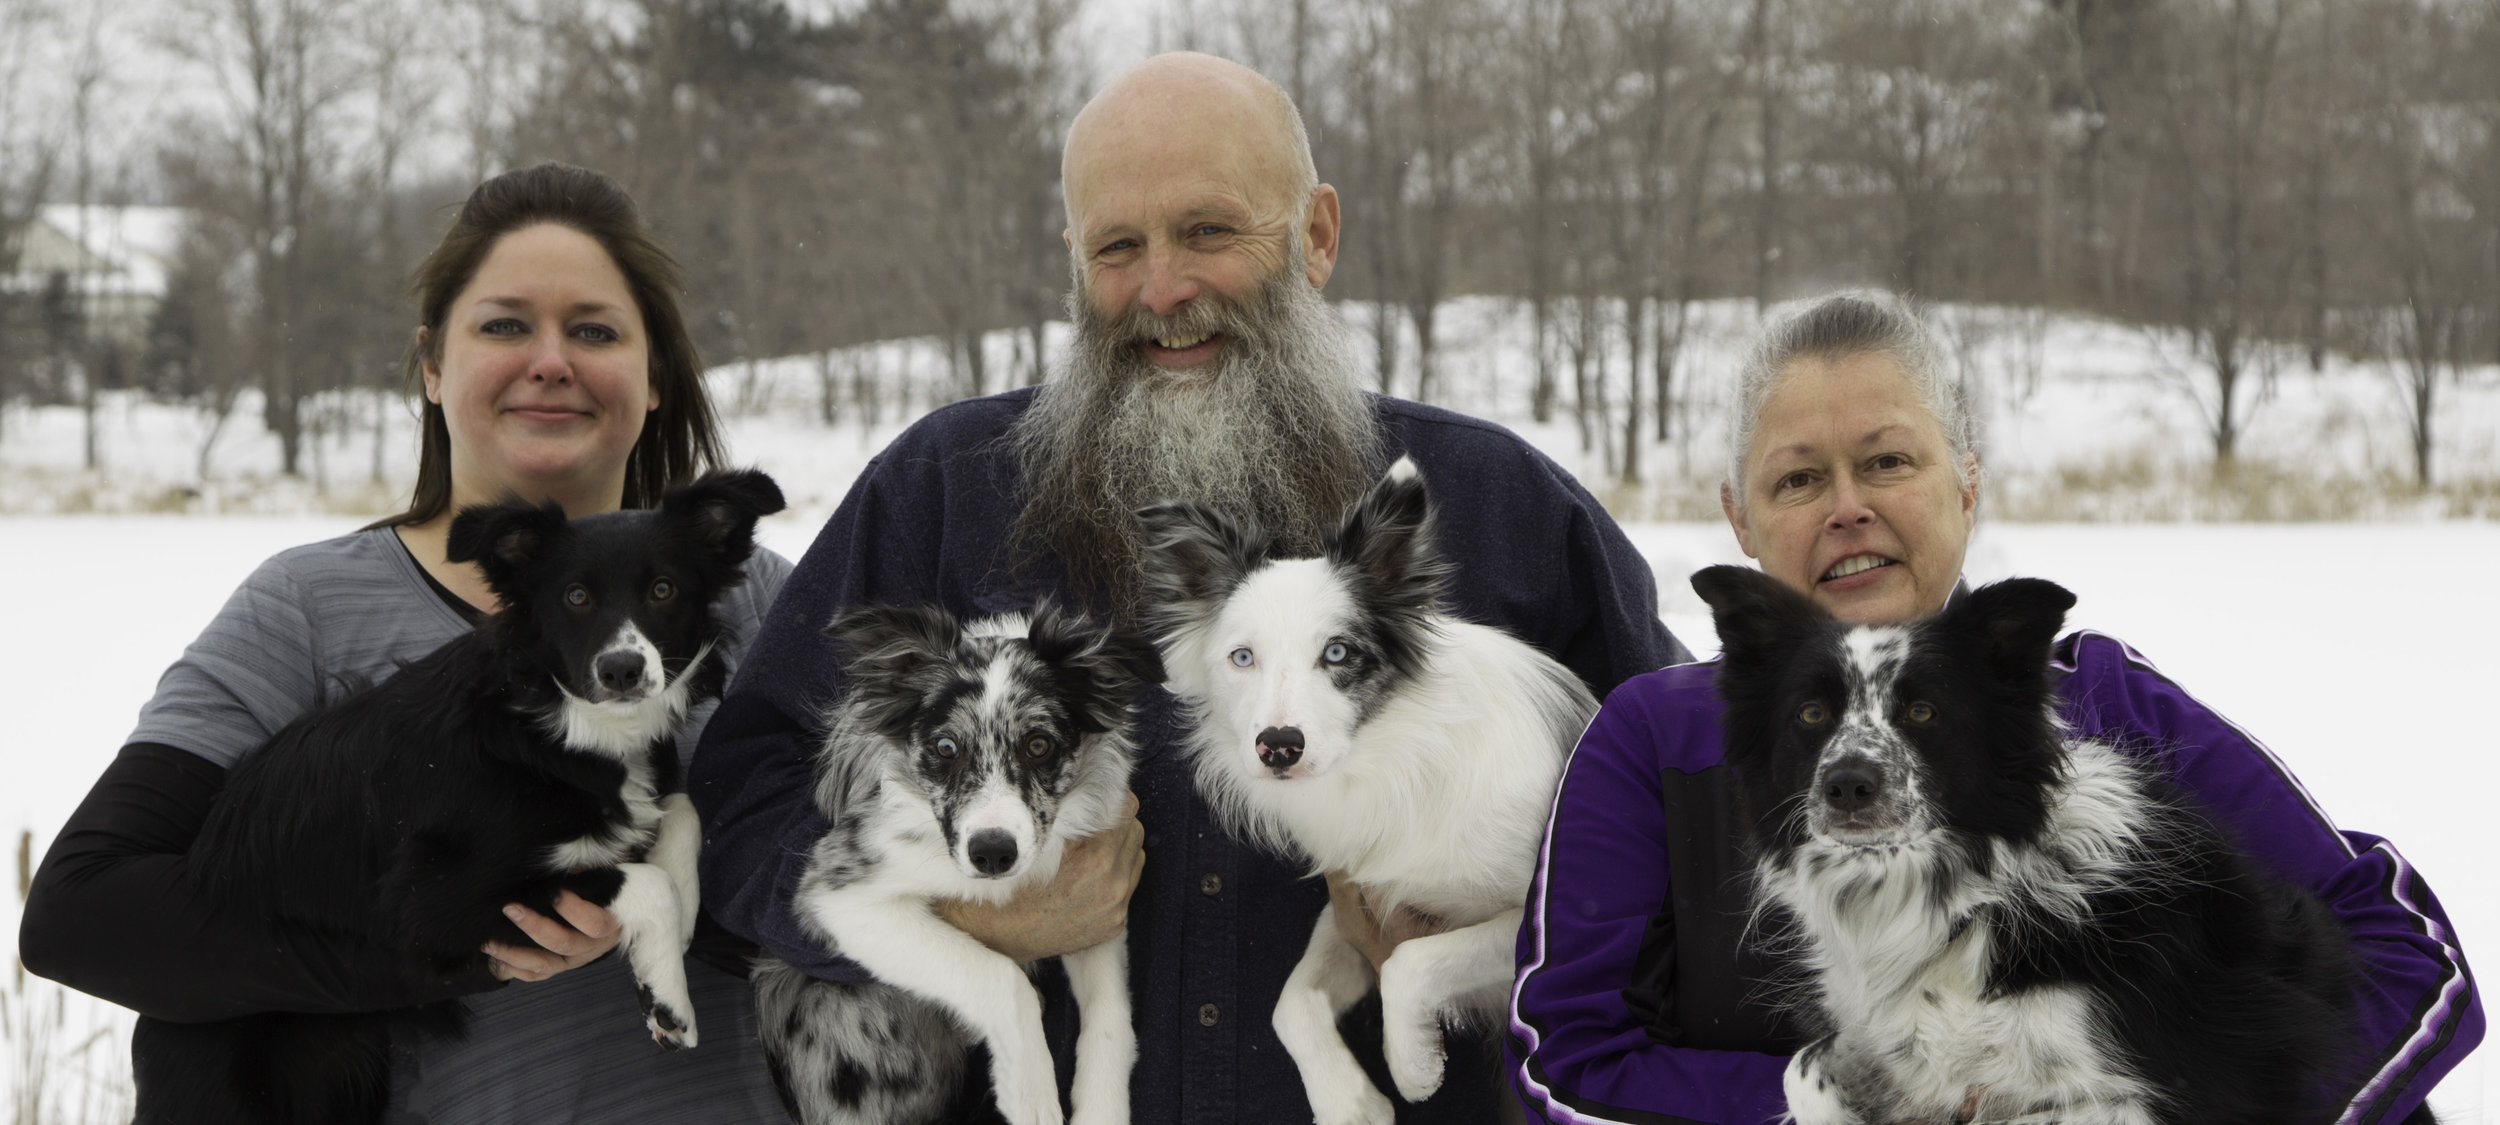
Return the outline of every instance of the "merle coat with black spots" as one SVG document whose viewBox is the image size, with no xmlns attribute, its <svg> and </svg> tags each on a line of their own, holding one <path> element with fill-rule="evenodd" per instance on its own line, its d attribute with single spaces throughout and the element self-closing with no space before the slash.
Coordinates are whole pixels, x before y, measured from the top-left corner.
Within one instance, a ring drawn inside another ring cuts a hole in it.
<svg viewBox="0 0 2500 1125">
<path fill-rule="evenodd" d="M 1816 1039 L 1793 1056 L 1784 1081 L 1790 1114 L 1801 1125 L 1874 1125 L 1899 1121 L 2218 1125 L 2328 1120 L 2322 1096 L 2356 1061 L 2347 1041 L 2353 972 L 2344 928 L 2319 900 L 2261 871 L 2141 757 L 2061 733 L 2047 672 L 2050 647 L 2074 596 L 2047 581 L 2015 578 L 1966 593 L 1935 618 L 1906 626 L 1844 626 L 1777 581 L 1747 568 L 1709 567 L 1692 582 L 1712 607 L 1722 643 L 1725 751 L 1752 811 L 1760 933 L 1800 968 L 1799 999 Z"/>
<path fill-rule="evenodd" d="M 559 506 L 511 502 L 462 510 L 449 529 L 449 560 L 478 563 L 503 605 L 500 612 L 374 687 L 297 719 L 234 770 L 189 854 L 213 892 L 236 907 L 403 952 L 407 973 L 425 980 L 479 968 L 484 943 L 533 944 L 501 911 L 513 901 L 549 915 L 567 889 L 617 915 L 650 1032 L 661 1047 L 692 1047 L 698 1039 L 682 959 L 698 910 L 694 866 L 700 826 L 678 783 L 675 736 L 689 709 L 722 686 L 713 598 L 742 581 L 758 517 L 781 509 L 782 494 L 766 475 L 744 471 L 713 474 L 667 495 L 658 508 L 567 519 Z M 141 1121 L 330 1124 L 378 1120 L 387 1096 L 389 1035 L 396 1021 L 456 1034 L 457 1002 L 419 1013 L 265 1014 L 201 1025 L 144 1020 L 133 1049 Z"/>
<path fill-rule="evenodd" d="M 807 1124 L 905 1125 L 951 1117 L 973 1043 L 987 1047 L 996 1105 L 1010 1125 L 1041 1125 L 1063 1120 L 1057 1077 L 1041 1023 L 1041 999 L 1022 968 L 941 919 L 930 908 L 933 899 L 1001 901 L 1057 875 L 1067 845 L 1119 821 L 1134 757 L 1131 708 L 1140 689 L 1162 678 L 1151 647 L 1045 602 L 1031 613 L 963 623 L 937 607 L 862 606 L 846 610 L 826 629 L 851 654 L 846 691 L 829 717 L 815 798 L 832 827 L 814 846 L 795 901 L 803 922 L 822 942 L 875 975 L 869 983 L 822 982 L 769 958 L 755 969 L 758 1015 L 769 1057 L 794 1115 Z M 1085 1125 L 1127 1122 L 1129 1072 L 1135 1058 L 1124 936 L 1061 958 L 1080 1012 L 1072 1118 Z"/>
</svg>

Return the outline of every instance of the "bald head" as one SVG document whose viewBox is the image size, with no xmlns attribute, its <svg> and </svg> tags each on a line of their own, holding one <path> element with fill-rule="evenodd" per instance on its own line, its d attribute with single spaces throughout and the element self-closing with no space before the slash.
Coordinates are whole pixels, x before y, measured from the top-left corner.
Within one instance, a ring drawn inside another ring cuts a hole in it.
<svg viewBox="0 0 2500 1125">
<path fill-rule="evenodd" d="M 1094 96 L 1072 122 L 1063 154 L 1063 188 L 1073 227 L 1082 201 L 1107 175 L 1131 166 L 1180 166 L 1239 177 L 1243 188 L 1297 202 L 1308 197 L 1318 182 L 1301 116 L 1283 89 L 1254 70 L 1228 60 L 1197 52 L 1173 52 L 1152 57 L 1118 76 Z"/>
</svg>

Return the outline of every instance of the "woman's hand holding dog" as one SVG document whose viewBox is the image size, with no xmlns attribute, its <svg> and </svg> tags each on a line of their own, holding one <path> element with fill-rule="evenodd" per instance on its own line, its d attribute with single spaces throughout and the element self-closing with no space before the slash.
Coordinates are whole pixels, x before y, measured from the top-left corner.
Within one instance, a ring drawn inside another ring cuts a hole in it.
<svg viewBox="0 0 2500 1125">
<path fill-rule="evenodd" d="M 940 900 L 935 906 L 941 918 L 1003 955 L 1022 964 L 1092 948 L 1116 937 L 1125 925 L 1128 901 L 1142 875 L 1144 831 L 1136 816 L 1138 801 L 1133 792 L 1128 794 L 1119 820 L 1112 826 L 1068 845 L 1059 871 L 1050 883 L 1025 889 L 1002 906 L 959 900 Z"/>
<path fill-rule="evenodd" d="M 555 904 L 561 920 L 543 915 L 517 904 L 507 904 L 505 914 L 538 945 L 530 948 L 489 941 L 484 947 L 492 974 L 498 981 L 519 980 L 533 983 L 591 962 L 617 946 L 621 936 L 622 925 L 610 911 L 564 890 Z"/>
</svg>

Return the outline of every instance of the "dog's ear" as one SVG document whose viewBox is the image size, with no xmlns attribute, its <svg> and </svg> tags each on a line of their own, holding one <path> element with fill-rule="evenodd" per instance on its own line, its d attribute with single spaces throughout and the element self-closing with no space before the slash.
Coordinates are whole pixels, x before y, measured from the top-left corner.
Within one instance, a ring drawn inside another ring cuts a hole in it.
<svg viewBox="0 0 2500 1125">
<path fill-rule="evenodd" d="M 1093 734 L 1113 729 L 1124 723 L 1128 709 L 1141 690 L 1164 679 L 1163 666 L 1154 646 L 1139 636 L 1107 626 L 1098 626 L 1085 616 L 1044 600 L 1031 612 L 1027 639 L 1037 656 L 1052 669 L 1061 690 L 1076 704 L 1074 717 L 1080 729 Z"/>
<path fill-rule="evenodd" d="M 1324 552 L 1329 561 L 1353 572 L 1380 608 L 1414 614 L 1429 613 L 1433 609 L 1453 568 L 1437 554 L 1433 542 L 1433 514 L 1419 469 L 1409 457 L 1400 457 L 1353 509 Z"/>
<path fill-rule="evenodd" d="M 1966 639 L 1984 656 L 1990 670 L 2003 682 L 2025 684 L 2041 680 L 2057 634 L 2077 596 L 2056 583 L 2036 578 L 2011 578 L 1977 588 L 1952 602 L 1935 620 L 1935 626 Z"/>
<path fill-rule="evenodd" d="M 1695 572 L 1689 580 L 1698 595 L 1712 608 L 1714 625 L 1725 664 L 1736 668 L 1758 667 L 1776 660 L 1800 639 L 1831 624 L 1831 617 L 1808 598 L 1760 571 L 1744 566 L 1716 565 Z"/>
<path fill-rule="evenodd" d="M 1202 619 L 1251 572 L 1263 564 L 1263 549 L 1255 544 L 1259 536 L 1209 506 L 1187 502 L 1173 502 L 1146 507 L 1136 514 L 1142 530 L 1143 553 L 1140 561 L 1149 629 L 1166 638 L 1190 621 Z"/>
<path fill-rule="evenodd" d="M 659 509 L 668 525 L 710 551 L 723 563 L 732 567 L 741 566 L 752 554 L 754 529 L 759 518 L 782 510 L 786 506 L 782 492 L 768 475 L 752 469 L 711 472 L 691 483 L 666 494 Z"/>
<path fill-rule="evenodd" d="M 854 675 L 901 676 L 951 657 L 962 641 L 962 628 L 954 615 L 935 605 L 901 606 L 877 603 L 868 603 L 845 608 L 823 630 L 849 653 L 848 666 Z"/>
<path fill-rule="evenodd" d="M 902 606 L 871 603 L 845 608 L 823 630 L 847 651 L 849 677 L 844 690 L 865 705 L 866 718 L 889 737 L 902 738 L 910 735 L 913 719 L 925 695 L 924 673 L 944 667 L 962 641 L 961 623 L 950 613 L 934 605 Z"/>
<path fill-rule="evenodd" d="M 567 518 L 561 506 L 553 500 L 534 506 L 510 495 L 501 503 L 466 507 L 456 515 L 448 531 L 446 557 L 452 563 L 476 562 L 505 606 L 516 605 L 524 592 L 522 576 L 530 564 L 568 533 Z"/>
</svg>

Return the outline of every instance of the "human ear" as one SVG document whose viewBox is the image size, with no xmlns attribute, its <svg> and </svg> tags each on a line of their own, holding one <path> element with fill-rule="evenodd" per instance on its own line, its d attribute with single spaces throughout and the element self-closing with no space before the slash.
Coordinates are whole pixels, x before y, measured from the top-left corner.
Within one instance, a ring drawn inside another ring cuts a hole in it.
<svg viewBox="0 0 2500 1125">
<path fill-rule="evenodd" d="M 1719 489 L 1723 512 L 1728 521 L 1741 549 L 1748 558 L 1760 558 L 1751 544 L 1749 525 L 1744 507 L 1736 501 L 1731 485 L 1723 481 Z"/>
<path fill-rule="evenodd" d="M 416 329 L 414 347 L 419 358 L 421 379 L 426 400 L 438 406 L 441 402 L 440 387 L 441 375 L 438 362 L 430 348 L 430 331 L 422 325 Z"/>
<path fill-rule="evenodd" d="M 1340 225 L 1339 202 L 1335 188 L 1326 184 L 1319 184 L 1313 190 L 1307 205 L 1304 228 L 1306 277 L 1313 288 L 1322 288 L 1332 273 L 1339 247 Z"/>
<path fill-rule="evenodd" d="M 1967 529 L 1975 524 L 1975 506 L 1980 487 L 1981 474 L 1978 455 L 1973 452 L 1965 454 L 1961 467 L 1960 493 L 1961 497 L 1961 507 Z"/>
</svg>

